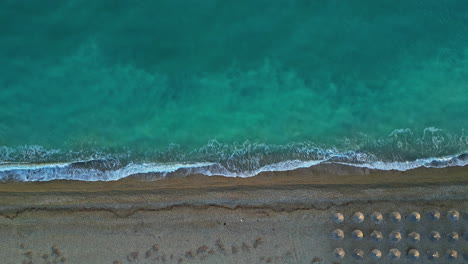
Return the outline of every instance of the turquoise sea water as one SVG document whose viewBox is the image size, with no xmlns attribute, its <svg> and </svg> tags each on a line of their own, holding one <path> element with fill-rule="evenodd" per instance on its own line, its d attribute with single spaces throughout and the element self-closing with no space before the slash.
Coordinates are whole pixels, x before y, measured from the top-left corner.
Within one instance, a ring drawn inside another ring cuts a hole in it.
<svg viewBox="0 0 468 264">
<path fill-rule="evenodd" d="M 384 169 L 406 169 L 422 166 L 465 165 L 468 160 L 465 154 L 468 150 L 468 2 L 463 0 L 380 0 L 294 0 L 288 1 L 238 0 L 81 1 L 22 1 L 4 0 L 0 4 L 0 177 L 4 180 L 47 180 L 54 179 L 111 180 L 137 173 L 168 172 L 181 167 L 198 168 L 197 172 L 235 176 L 251 176 L 263 170 L 282 170 L 324 162 L 341 162 Z"/>
</svg>

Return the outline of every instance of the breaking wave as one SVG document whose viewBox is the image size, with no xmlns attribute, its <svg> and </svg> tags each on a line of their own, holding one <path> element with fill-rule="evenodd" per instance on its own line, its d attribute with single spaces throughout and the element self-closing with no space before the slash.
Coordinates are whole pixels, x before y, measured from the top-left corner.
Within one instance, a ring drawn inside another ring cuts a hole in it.
<svg viewBox="0 0 468 264">
<path fill-rule="evenodd" d="M 140 153 L 124 149 L 116 150 L 95 149 L 88 147 L 76 151 L 44 148 L 40 146 L 0 147 L 0 181 L 40 181 L 63 180 L 98 181 L 113 181 L 132 176 L 141 176 L 150 181 L 170 177 L 182 177 L 193 174 L 216 175 L 231 177 L 251 177 L 267 171 L 286 171 L 326 164 L 340 164 L 378 170 L 394 170 L 405 171 L 421 167 L 438 168 L 457 166 L 464 166 L 468 164 L 468 138 L 462 130 L 460 134 L 451 134 L 436 128 L 426 128 L 421 135 L 407 129 L 396 129 L 385 138 L 375 139 L 365 136 L 352 140 L 346 139 L 330 147 L 310 142 L 293 143 L 280 145 L 247 142 L 226 144 L 213 140 L 204 146 L 188 151 L 177 145 L 171 145 L 163 150 Z"/>
<path fill-rule="evenodd" d="M 97 160 L 69 163 L 48 163 L 44 164 L 14 163 L 0 163 L 0 181 L 40 181 L 63 180 L 96 181 L 114 181 L 133 176 L 143 176 L 148 180 L 156 180 L 171 177 L 183 177 L 195 174 L 201 174 L 209 176 L 244 177 L 251 177 L 267 171 L 288 171 L 303 168 L 307 168 L 322 164 L 340 164 L 379 170 L 394 170 L 405 171 L 421 167 L 434 168 L 439 168 L 457 166 L 464 166 L 468 164 L 468 153 L 456 156 L 439 158 L 419 159 L 414 161 L 400 162 L 385 162 L 355 163 L 345 162 L 346 158 L 343 155 L 335 156 L 325 160 L 311 160 L 307 161 L 295 160 L 290 160 L 266 165 L 255 170 L 249 171 L 233 171 L 218 163 L 198 162 L 200 163 L 170 163 L 166 164 L 160 163 L 130 163 L 124 166 L 115 164 L 115 161 Z"/>
</svg>

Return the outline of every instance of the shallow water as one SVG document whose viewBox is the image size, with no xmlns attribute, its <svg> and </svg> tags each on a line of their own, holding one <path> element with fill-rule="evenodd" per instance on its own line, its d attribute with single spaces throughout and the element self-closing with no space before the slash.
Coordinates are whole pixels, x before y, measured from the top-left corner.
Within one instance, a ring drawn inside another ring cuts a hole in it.
<svg viewBox="0 0 468 264">
<path fill-rule="evenodd" d="M 172 168 L 211 164 L 208 173 L 236 176 L 250 176 L 265 168 L 281 170 L 323 162 L 340 162 L 386 169 L 406 169 L 438 162 L 439 166 L 464 165 L 465 158 L 449 164 L 443 162 L 468 151 L 468 3 L 462 0 L 352 1 L 262 1 L 258 0 L 224 1 L 218 0 L 190 1 L 184 0 L 123 2 L 107 1 L 34 1 L 26 3 L 7 1 L 0 2 L 0 23 L 4 25 L 0 39 L 0 150 L 0 175 L 3 179 L 46 180 L 58 178 L 108 180 L 129 176 L 125 168 L 136 166 L 140 170 L 168 171 Z M 105 161 L 106 170 L 101 165 L 52 173 L 48 163 L 68 164 L 92 160 Z M 114 171 L 114 176 L 105 176 L 105 171 Z"/>
</svg>

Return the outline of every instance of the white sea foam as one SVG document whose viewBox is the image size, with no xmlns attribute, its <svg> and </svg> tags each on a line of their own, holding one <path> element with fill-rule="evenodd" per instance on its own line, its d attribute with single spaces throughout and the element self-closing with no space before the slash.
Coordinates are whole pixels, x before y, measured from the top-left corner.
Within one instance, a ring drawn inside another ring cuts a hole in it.
<svg viewBox="0 0 468 264">
<path fill-rule="evenodd" d="M 463 166 L 468 165 L 468 158 L 450 157 L 419 159 L 414 161 L 402 162 L 384 162 L 354 163 L 334 161 L 332 159 L 343 158 L 339 156 L 324 160 L 311 160 L 307 161 L 295 160 L 289 160 L 267 165 L 255 170 L 249 171 L 230 171 L 223 166 L 217 163 L 202 162 L 192 163 L 170 163 L 166 164 L 156 163 L 140 163 L 142 164 L 131 163 L 123 167 L 105 170 L 91 167 L 75 166 L 79 163 L 59 163 L 37 164 L 27 164 L 23 163 L 15 164 L 0 164 L 0 180 L 7 181 L 40 181 L 63 180 L 98 181 L 115 181 L 133 175 L 147 175 L 146 179 L 155 180 L 164 178 L 169 174 L 179 171 L 183 176 L 193 174 L 203 174 L 208 176 L 212 176 L 216 175 L 230 177 L 251 177 L 263 172 L 276 171 L 289 171 L 301 168 L 306 168 L 322 164 L 333 164 L 333 163 L 379 170 L 392 170 L 405 171 L 421 167 L 434 168 L 458 166 Z"/>
<path fill-rule="evenodd" d="M 213 140 L 203 147 L 187 152 L 180 151 L 176 146 L 159 152 L 139 154 L 123 151 L 109 153 L 103 150 L 89 149 L 84 151 L 68 152 L 54 149 L 49 150 L 40 146 L 0 147 L 0 181 L 41 181 L 64 180 L 99 181 L 113 181 L 134 175 L 139 175 L 149 180 L 155 180 L 170 176 L 183 177 L 192 174 L 217 175 L 229 177 L 251 177 L 263 172 L 286 171 L 311 167 L 321 164 L 341 164 L 379 170 L 392 170 L 405 171 L 421 167 L 436 168 L 468 165 L 468 156 L 464 134 L 460 137 L 448 136 L 447 144 L 441 147 L 439 137 L 432 135 L 441 131 L 434 128 L 426 128 L 422 137 L 409 140 L 413 134 L 409 129 L 394 130 L 385 140 L 359 145 L 348 144 L 347 151 L 332 147 L 322 148 L 310 142 L 294 143 L 283 145 L 275 145 L 251 142 L 225 144 Z M 426 157 L 458 152 L 458 155 L 430 158 L 411 159 L 410 157 Z M 63 160 L 70 162 L 53 162 Z M 418 149 L 422 149 L 421 154 Z"/>
<path fill-rule="evenodd" d="M 104 170 L 93 168 L 77 168 L 73 167 L 73 163 L 59 163 L 55 164 L 12 164 L 4 166 L 0 166 L 0 180 L 27 181 L 40 181 L 63 180 L 97 181 L 115 181 L 132 175 L 152 173 L 158 173 L 163 177 L 168 173 L 174 172 L 180 169 L 191 169 L 210 166 L 212 163 L 173 164 L 165 164 L 147 163 L 137 164 L 131 163 L 122 168 L 110 170 Z"/>
<path fill-rule="evenodd" d="M 66 162 L 68 163 L 0 163 L 0 172 L 10 171 L 19 170 L 28 170 L 47 169 L 60 168 L 64 168 L 71 165 L 73 163 Z"/>
<path fill-rule="evenodd" d="M 431 168 L 438 168 L 459 166 L 463 166 L 468 165 L 468 160 L 460 159 L 456 157 L 441 157 L 443 158 L 438 158 L 418 159 L 414 161 L 396 162 L 375 162 L 358 164 L 344 163 L 340 163 L 343 164 L 358 167 L 363 167 L 371 169 L 382 170 L 392 170 L 405 171 L 422 167 Z"/>
</svg>

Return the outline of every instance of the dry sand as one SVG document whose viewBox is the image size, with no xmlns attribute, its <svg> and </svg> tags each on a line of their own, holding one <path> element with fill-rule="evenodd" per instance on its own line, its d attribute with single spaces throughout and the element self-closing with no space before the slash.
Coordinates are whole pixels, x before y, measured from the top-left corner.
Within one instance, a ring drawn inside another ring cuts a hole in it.
<svg viewBox="0 0 468 264">
<path fill-rule="evenodd" d="M 432 263 L 466 263 L 468 250 L 468 168 L 418 169 L 405 172 L 390 171 L 386 172 L 336 166 L 322 166 L 279 173 L 266 173 L 250 178 L 207 177 L 199 175 L 155 181 L 146 181 L 143 175 L 115 182 L 84 182 L 58 181 L 43 183 L 0 183 L 0 263 L 260 263 L 427 263 L 427 250 L 438 250 L 441 259 Z M 393 261 L 387 256 L 392 247 L 401 251 L 401 258 Z M 420 251 L 420 260 L 413 261 L 406 255 L 411 248 Z M 388 238 L 392 231 L 401 231 L 402 239 L 398 242 L 391 242 Z M 376 211 L 383 214 L 383 223 L 372 223 L 371 214 Z M 331 235 L 334 229 L 344 230 L 344 240 L 334 240 Z M 358 211 L 364 214 L 364 223 L 355 223 L 351 216 Z M 446 215 L 451 209 L 460 213 L 458 221 L 450 221 Z M 372 260 L 369 253 L 374 249 L 382 251 L 381 261 Z M 342 260 L 333 257 L 334 248 L 342 248 L 346 254 Z M 439 211 L 442 217 L 437 221 L 429 220 L 428 213 L 433 210 Z M 383 240 L 377 243 L 369 235 L 375 230 L 382 232 Z M 403 215 L 400 223 L 390 221 L 390 214 L 395 211 Z M 344 223 L 333 223 L 332 216 L 338 212 L 344 214 Z M 361 230 L 364 236 L 361 241 L 353 241 L 352 230 Z M 438 231 L 441 235 L 440 241 L 433 242 L 429 238 L 430 231 Z M 420 222 L 412 222 L 408 217 L 413 211 L 421 214 Z M 352 256 L 355 249 L 362 250 L 364 260 L 358 261 Z M 449 261 L 445 252 L 451 249 L 457 251 L 457 258 Z M 420 241 L 412 241 L 407 236 L 413 232 L 420 234 Z M 459 240 L 449 241 L 450 232 L 457 232 Z"/>
</svg>

